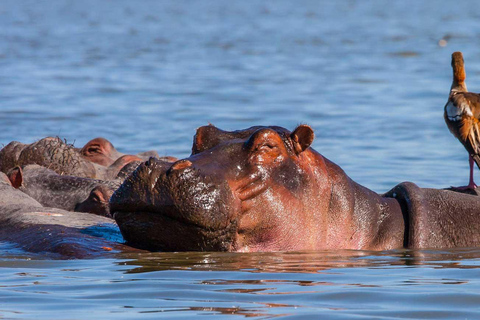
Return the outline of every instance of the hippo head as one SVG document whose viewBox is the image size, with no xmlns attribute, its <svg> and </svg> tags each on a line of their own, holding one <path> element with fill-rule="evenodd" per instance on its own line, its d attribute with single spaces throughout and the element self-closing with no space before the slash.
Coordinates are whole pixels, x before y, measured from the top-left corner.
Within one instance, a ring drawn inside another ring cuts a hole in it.
<svg viewBox="0 0 480 320">
<path fill-rule="evenodd" d="M 52 170 L 62 175 L 72 175 L 80 177 L 92 178 L 96 178 L 96 170 L 92 163 L 83 158 L 72 145 L 67 143 L 58 137 L 47 137 L 28 145 L 24 145 L 16 161 L 15 166 L 23 166 L 31 164 L 37 164 Z"/>
<path fill-rule="evenodd" d="M 22 151 L 26 146 L 26 145 L 17 141 L 12 141 L 7 145 L 0 150 L 0 171 L 6 173 L 10 169 L 16 166 L 20 155 Z"/>
<path fill-rule="evenodd" d="M 110 166 L 117 159 L 122 155 L 117 151 L 111 142 L 104 138 L 100 137 L 88 141 L 84 147 L 79 150 L 81 155 L 90 161 L 104 166 Z"/>
<path fill-rule="evenodd" d="M 314 138 L 313 130 L 308 125 L 300 125 L 292 132 L 280 127 L 254 127 L 239 131 L 226 132 L 211 125 L 199 128 L 194 138 L 191 157 L 171 163 L 152 158 L 139 166 L 113 195 L 110 201 L 111 210 L 127 242 L 135 246 L 152 250 L 179 251 L 193 250 L 212 251 L 255 251 L 296 250 L 296 243 L 301 243 L 302 250 L 320 248 L 327 234 L 321 232 L 328 207 L 331 186 L 323 157 L 309 147 Z M 322 202 L 316 201 L 318 194 L 322 194 Z M 312 228 L 317 232 L 306 232 L 305 228 Z"/>
</svg>

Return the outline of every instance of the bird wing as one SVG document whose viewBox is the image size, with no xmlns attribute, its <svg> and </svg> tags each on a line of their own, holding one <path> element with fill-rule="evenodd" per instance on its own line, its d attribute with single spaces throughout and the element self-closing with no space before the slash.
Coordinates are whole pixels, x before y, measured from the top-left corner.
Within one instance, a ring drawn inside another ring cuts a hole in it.
<svg viewBox="0 0 480 320">
<path fill-rule="evenodd" d="M 475 93 L 467 92 L 459 92 L 451 95 L 450 99 L 445 108 L 446 116 L 450 118 L 456 116 L 459 121 L 450 121 L 449 127 L 456 132 L 455 136 L 462 142 L 467 150 L 472 156 L 480 169 L 480 95 Z"/>
</svg>

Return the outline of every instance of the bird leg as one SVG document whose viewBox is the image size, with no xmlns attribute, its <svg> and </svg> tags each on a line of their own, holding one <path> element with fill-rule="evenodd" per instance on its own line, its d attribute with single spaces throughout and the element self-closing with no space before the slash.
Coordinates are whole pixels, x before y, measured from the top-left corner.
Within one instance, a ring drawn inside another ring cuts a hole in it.
<svg viewBox="0 0 480 320">
<path fill-rule="evenodd" d="M 474 160 L 472 156 L 470 154 L 469 156 L 469 161 L 470 171 L 469 184 L 466 186 L 456 187 L 452 187 L 452 189 L 459 190 L 459 191 L 466 190 L 474 190 L 478 187 L 477 186 L 474 182 Z"/>
</svg>

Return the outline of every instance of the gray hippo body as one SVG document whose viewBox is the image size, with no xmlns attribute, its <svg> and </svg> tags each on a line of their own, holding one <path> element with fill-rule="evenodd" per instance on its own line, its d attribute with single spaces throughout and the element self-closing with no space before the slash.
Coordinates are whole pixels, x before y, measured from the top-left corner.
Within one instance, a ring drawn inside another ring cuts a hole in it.
<svg viewBox="0 0 480 320">
<path fill-rule="evenodd" d="M 22 168 L 16 167 L 7 173 L 13 186 L 39 202 L 42 206 L 57 208 L 69 211 L 78 211 L 94 213 L 110 217 L 108 205 L 108 201 L 113 192 L 121 185 L 121 181 L 116 180 L 108 181 L 64 175 L 60 175 L 53 171 L 37 165 L 27 165 Z"/>
<path fill-rule="evenodd" d="M 480 246 L 480 197 L 477 190 L 473 191 L 469 190 L 461 191 L 449 189 L 441 190 L 437 189 L 421 188 L 409 181 L 398 185 L 382 196 L 395 198 L 400 204 L 405 216 L 405 247 L 414 249 L 427 248 L 447 248 Z"/>
<path fill-rule="evenodd" d="M 0 150 L 0 171 L 6 173 L 13 168 L 17 166 L 21 167 L 31 164 L 36 164 L 54 171 L 61 175 L 67 175 L 94 179 L 109 180 L 115 179 L 123 167 L 129 163 L 135 161 L 144 161 L 152 157 L 160 158 L 166 160 L 172 161 L 176 158 L 168 157 L 161 157 L 154 151 L 143 152 L 136 155 L 128 155 L 118 152 L 110 142 L 103 138 L 96 138 L 91 140 L 81 148 L 76 148 L 57 137 L 47 137 L 30 144 L 24 144 L 17 141 L 13 141 Z"/>
<path fill-rule="evenodd" d="M 53 258 L 83 258 L 103 256 L 113 253 L 139 251 L 125 245 L 114 219 L 81 212 L 72 212 L 54 208 L 45 207 L 24 193 L 12 187 L 4 174 L 0 172 L 0 241 L 12 243 L 17 247 L 26 251 L 36 253 L 41 253 Z"/>
</svg>

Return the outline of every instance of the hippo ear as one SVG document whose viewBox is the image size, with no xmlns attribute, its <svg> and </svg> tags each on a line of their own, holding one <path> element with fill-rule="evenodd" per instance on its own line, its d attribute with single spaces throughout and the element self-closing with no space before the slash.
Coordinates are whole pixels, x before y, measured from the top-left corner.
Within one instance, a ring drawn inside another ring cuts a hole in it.
<svg viewBox="0 0 480 320">
<path fill-rule="evenodd" d="M 23 173 L 22 169 L 18 166 L 17 166 L 8 171 L 7 175 L 13 187 L 17 189 L 22 186 L 23 182 Z"/>
<path fill-rule="evenodd" d="M 85 201 L 78 203 L 75 206 L 74 211 L 81 212 L 87 212 L 105 216 L 111 217 L 109 211 L 108 203 L 109 199 L 114 191 L 106 186 L 101 185 L 94 188 L 90 193 L 88 197 Z"/>
<path fill-rule="evenodd" d="M 109 199 L 113 193 L 113 191 L 109 188 L 101 185 L 96 187 L 91 191 L 89 197 L 92 201 L 99 202 L 108 202 Z"/>
<path fill-rule="evenodd" d="M 296 153 L 299 154 L 309 147 L 312 143 L 314 139 L 314 133 L 311 127 L 307 125 L 300 125 L 291 133 L 290 137 L 292 140 L 294 147 Z"/>
<path fill-rule="evenodd" d="M 218 138 L 222 130 L 218 129 L 214 125 L 210 124 L 207 126 L 202 126 L 198 128 L 194 137 L 193 142 L 192 151 L 192 155 L 210 149 L 219 143 L 219 139 Z"/>
</svg>

